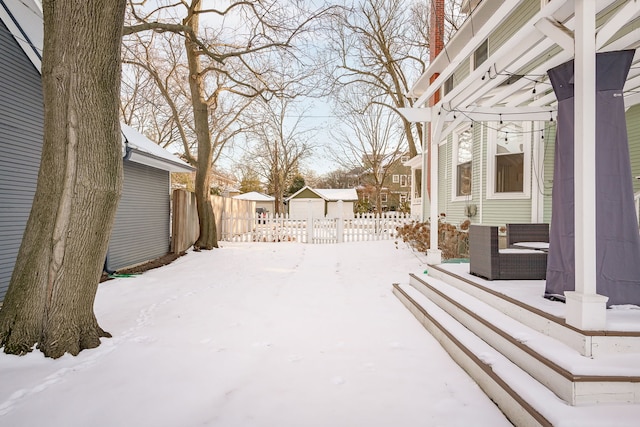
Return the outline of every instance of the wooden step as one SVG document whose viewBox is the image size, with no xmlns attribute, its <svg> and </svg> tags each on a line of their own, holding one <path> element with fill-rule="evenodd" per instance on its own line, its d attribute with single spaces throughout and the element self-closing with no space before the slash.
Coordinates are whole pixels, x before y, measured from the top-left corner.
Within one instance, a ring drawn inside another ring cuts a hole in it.
<svg viewBox="0 0 640 427">
<path fill-rule="evenodd" d="M 586 357 L 568 345 L 528 326 L 484 302 L 440 280 L 430 277 L 421 279 L 413 276 L 410 283 L 419 291 L 471 331 L 551 390 L 560 398 L 572 405 L 583 405 L 603 403 L 640 403 L 640 354 L 614 354 L 598 358 Z"/>
<path fill-rule="evenodd" d="M 456 274 L 442 266 L 430 265 L 428 277 L 439 279 L 471 295 L 537 331 L 561 341 L 577 351 L 584 356 L 593 357 L 599 357 L 623 353 L 634 354 L 640 354 L 640 333 L 636 331 L 613 330 L 601 331 L 585 331 L 566 324 L 564 317 L 552 314 L 533 306 L 490 287 L 500 281 L 488 282 L 467 274 Z M 560 305 L 564 310 L 564 303 L 545 301 L 550 305 Z M 410 280 L 421 280 L 421 277 L 412 274 Z"/>
<path fill-rule="evenodd" d="M 612 404 L 606 405 L 572 406 L 560 399 L 543 384 L 530 375 L 496 349 L 480 338 L 415 288 L 408 284 L 393 284 L 393 292 L 425 327 L 441 344 L 458 364 L 465 369 L 468 373 L 516 426 L 598 426 L 602 425 L 635 426 L 640 418 L 640 404 Z"/>
</svg>

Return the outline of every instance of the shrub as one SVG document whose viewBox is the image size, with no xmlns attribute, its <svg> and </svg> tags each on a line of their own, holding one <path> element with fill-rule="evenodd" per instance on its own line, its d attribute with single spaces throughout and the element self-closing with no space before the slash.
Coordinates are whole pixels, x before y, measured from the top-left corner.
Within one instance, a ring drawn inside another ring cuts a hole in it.
<svg viewBox="0 0 640 427">
<path fill-rule="evenodd" d="M 470 221 L 466 220 L 457 227 L 444 221 L 444 216 L 442 214 L 438 223 L 439 243 L 439 248 L 442 252 L 442 259 L 463 258 L 468 258 L 468 232 Z M 415 222 L 414 222 L 397 227 L 398 236 L 418 252 L 426 252 L 430 245 L 430 222 Z"/>
</svg>

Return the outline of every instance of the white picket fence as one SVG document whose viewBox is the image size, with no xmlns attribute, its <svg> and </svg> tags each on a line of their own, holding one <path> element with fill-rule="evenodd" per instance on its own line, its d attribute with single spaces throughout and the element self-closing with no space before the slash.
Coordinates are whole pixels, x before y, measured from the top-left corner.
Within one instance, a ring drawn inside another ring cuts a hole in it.
<svg viewBox="0 0 640 427">
<path fill-rule="evenodd" d="M 223 215 L 221 223 L 220 240 L 238 242 L 297 242 L 318 244 L 363 241 L 384 240 L 394 238 L 397 234 L 396 228 L 415 220 L 411 215 L 394 212 L 387 212 L 380 214 L 357 214 L 352 218 L 328 218 L 294 219 L 286 215 L 270 215 L 263 217 L 256 215 Z"/>
</svg>

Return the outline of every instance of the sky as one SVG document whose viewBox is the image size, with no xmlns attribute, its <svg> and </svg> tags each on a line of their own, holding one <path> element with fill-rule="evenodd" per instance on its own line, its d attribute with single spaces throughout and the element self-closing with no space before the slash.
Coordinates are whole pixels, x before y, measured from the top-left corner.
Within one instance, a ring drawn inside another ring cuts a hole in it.
<svg viewBox="0 0 640 427">
<path fill-rule="evenodd" d="M 22 357 L 0 354 L 0 426 L 53 426 L 280 426 L 365 426 L 507 426 L 512 425 L 466 373 L 451 358 L 392 293 L 392 282 L 407 281 L 409 273 L 424 274 L 425 260 L 402 243 L 391 240 L 323 245 L 294 243 L 221 243 L 222 249 L 189 253 L 171 264 L 135 277 L 114 279 L 100 284 L 94 308 L 100 325 L 114 335 L 97 348 L 51 360 L 36 351 Z"/>
</svg>

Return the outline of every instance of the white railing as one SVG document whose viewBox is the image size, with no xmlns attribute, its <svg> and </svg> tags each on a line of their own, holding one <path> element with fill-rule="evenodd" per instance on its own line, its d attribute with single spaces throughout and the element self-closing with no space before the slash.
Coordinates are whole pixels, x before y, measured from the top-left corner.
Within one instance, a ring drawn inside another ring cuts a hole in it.
<svg viewBox="0 0 640 427">
<path fill-rule="evenodd" d="M 223 215 L 221 223 L 220 240 L 224 241 L 245 242 L 278 242 L 329 243 L 381 240 L 394 238 L 397 234 L 396 228 L 414 220 L 411 215 L 394 212 L 388 212 L 381 214 L 357 214 L 350 218 L 325 218 L 299 219 L 291 218 L 287 215 L 275 215 L 261 216 L 257 215 L 245 216 Z"/>
</svg>

